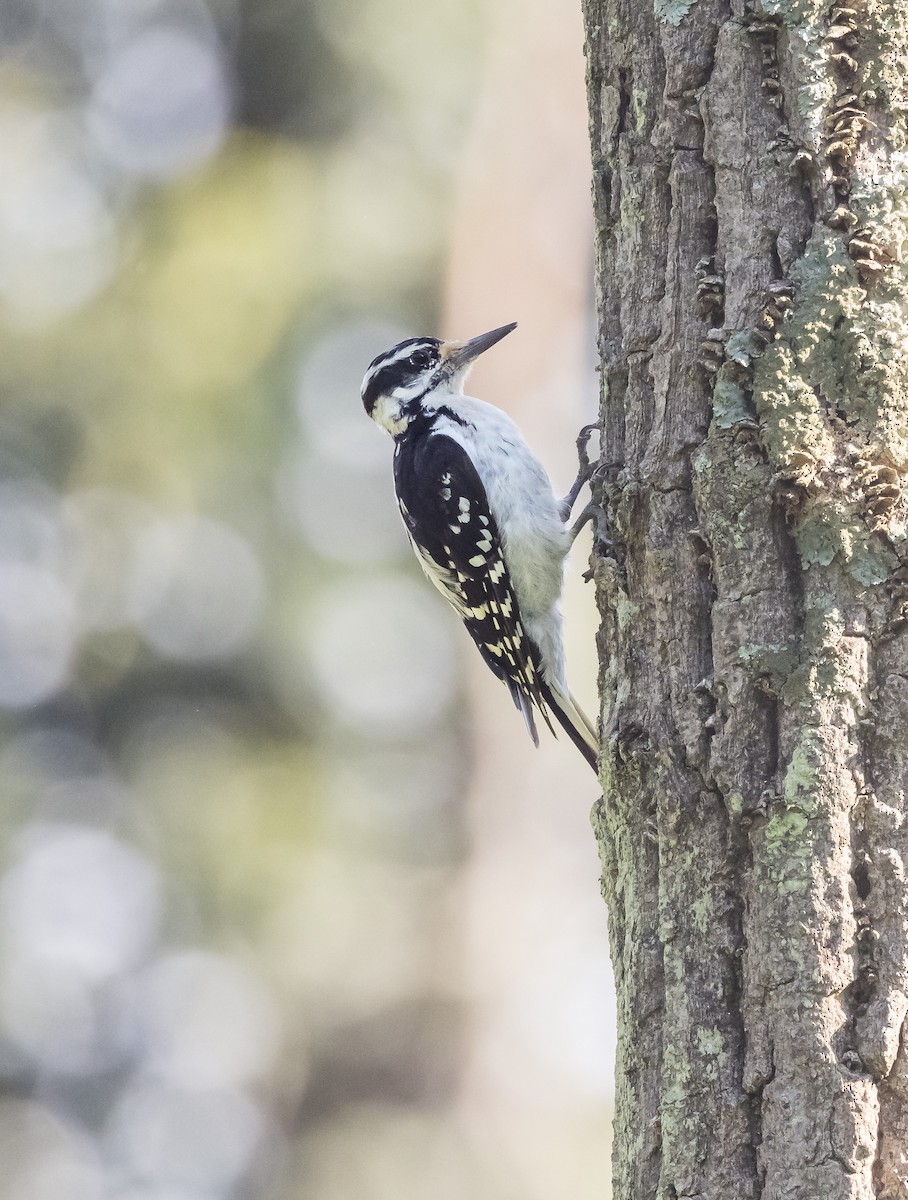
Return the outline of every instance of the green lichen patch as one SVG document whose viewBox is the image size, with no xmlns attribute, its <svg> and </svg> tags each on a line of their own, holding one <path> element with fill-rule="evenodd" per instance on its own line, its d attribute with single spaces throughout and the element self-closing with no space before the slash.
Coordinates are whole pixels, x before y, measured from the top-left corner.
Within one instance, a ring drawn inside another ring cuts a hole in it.
<svg viewBox="0 0 908 1200">
<path fill-rule="evenodd" d="M 822 0 L 762 0 L 760 7 L 768 16 L 774 17 L 792 27 L 801 26 L 805 24 L 818 24 L 826 18 L 830 6 Z"/>
<path fill-rule="evenodd" d="M 792 833 L 800 833 L 808 818 L 816 809 L 817 772 L 822 763 L 825 749 L 815 730 L 807 728 L 803 733 L 801 742 L 794 749 L 784 778 L 783 795 L 788 808 L 784 815 L 777 814 L 767 829 L 767 837 L 771 828 L 777 840 L 788 839 Z"/>
<path fill-rule="evenodd" d="M 779 340 L 769 348 L 756 373 L 754 396 L 757 411 L 761 419 L 763 439 L 772 460 L 779 468 L 799 471 L 808 466 L 813 474 L 819 466 L 831 464 L 835 456 L 835 445 L 829 430 L 823 399 L 809 377 L 810 372 L 798 367 L 794 348 L 790 344 Z M 804 353 L 809 354 L 810 348 L 805 344 Z"/>
<path fill-rule="evenodd" d="M 708 933 L 715 918 L 714 898 L 709 893 L 702 893 L 693 900 L 690 911 L 691 923 L 696 932 L 702 935 Z"/>
<path fill-rule="evenodd" d="M 796 537 L 799 554 L 804 567 L 828 566 L 837 558 L 844 564 L 852 578 L 865 587 L 873 587 L 886 581 L 897 562 L 896 556 L 880 539 L 876 538 L 865 522 L 832 503 L 816 504 L 803 518 L 798 525 Z"/>
<path fill-rule="evenodd" d="M 744 799 L 743 795 L 738 789 L 731 788 L 724 797 L 725 806 L 727 811 L 732 818 L 739 818 L 744 812 Z"/>
<path fill-rule="evenodd" d="M 797 545 L 804 568 L 829 566 L 838 559 L 860 585 L 882 584 L 895 564 L 895 557 L 874 533 L 880 522 L 868 519 L 867 469 L 883 464 L 900 473 L 908 470 L 908 285 L 902 267 L 892 272 L 869 293 L 849 255 L 844 235 L 819 224 L 790 275 L 797 288 L 797 305 L 775 341 L 754 368 L 754 403 L 761 422 L 761 437 L 772 465 L 806 489 L 809 497 L 796 526 Z M 888 177 L 874 192 L 874 202 L 866 191 L 862 200 L 893 242 L 893 229 L 904 227 L 908 246 L 908 201 Z"/>
<path fill-rule="evenodd" d="M 657 18 L 673 26 L 677 27 L 693 7 L 697 0 L 654 0 L 654 11 Z"/>
<path fill-rule="evenodd" d="M 818 507 L 805 516 L 798 525 L 798 546 L 802 565 L 806 568 L 813 566 L 829 566 L 841 550 L 847 556 L 849 547 L 845 534 L 845 522 L 833 510 Z"/>
<path fill-rule="evenodd" d="M 698 1050 L 706 1057 L 722 1062 L 727 1056 L 727 1051 L 725 1035 L 719 1028 L 713 1028 L 699 1027 L 696 1031 L 695 1039 Z"/>
<path fill-rule="evenodd" d="M 905 326 L 906 308 L 904 297 L 892 299 L 875 299 L 868 302 L 865 312 L 855 319 L 848 332 L 853 354 L 842 380 L 850 392 L 848 414 L 861 419 L 868 432 L 867 440 L 876 461 L 889 462 L 901 472 L 908 470 L 908 384 L 908 330 Z"/>
<path fill-rule="evenodd" d="M 803 863 L 809 851 L 807 834 L 808 816 L 801 808 L 790 808 L 779 809 L 771 815 L 763 831 L 763 849 L 768 857 L 791 866 L 800 859 Z"/>
<path fill-rule="evenodd" d="M 824 121 L 835 101 L 839 89 L 835 70 L 830 58 L 830 44 L 825 38 L 825 23 L 800 28 L 792 33 L 791 52 L 793 72 L 798 81 L 797 96 L 797 131 L 800 139 L 816 153 L 821 149 L 824 139 Z"/>
<path fill-rule="evenodd" d="M 619 630 L 623 631 L 627 629 L 638 612 L 638 607 L 628 596 L 625 590 L 620 590 L 617 594 L 615 600 L 615 609 Z"/>
<path fill-rule="evenodd" d="M 865 40 L 862 48 L 863 70 L 862 83 L 869 100 L 886 106 L 892 118 L 888 133 L 890 144 L 902 150 L 908 138 L 908 74 L 905 69 L 904 49 L 908 42 L 908 6 L 888 0 L 866 0 L 865 13 L 862 30 Z"/>
<path fill-rule="evenodd" d="M 830 44 L 826 37 L 829 21 L 829 4 L 820 0 L 764 0 L 760 7 L 769 16 L 778 19 L 787 33 L 787 54 L 791 68 L 790 77 L 797 80 L 796 109 L 791 122 L 798 141 L 816 152 L 821 148 L 824 132 L 824 120 L 837 94 L 836 72 L 830 58 Z"/>
<path fill-rule="evenodd" d="M 649 93 L 647 89 L 640 87 L 633 87 L 631 94 L 631 110 L 633 114 L 635 127 L 639 133 L 644 134 L 647 128 L 649 99 Z"/>
<path fill-rule="evenodd" d="M 746 368 L 750 366 L 752 362 L 762 351 L 762 347 L 751 330 L 740 330 L 731 334 L 727 340 L 725 350 L 728 359 L 742 367 Z"/>
<path fill-rule="evenodd" d="M 771 815 L 761 834 L 761 872 L 772 881 L 774 892 L 780 897 L 788 895 L 803 896 L 810 892 L 812 880 L 813 855 L 812 840 L 809 832 L 810 818 L 815 810 L 815 804 L 810 814 L 802 810 L 809 804 L 806 790 L 798 799 L 798 807 L 780 808 Z"/>
<path fill-rule="evenodd" d="M 886 449 L 888 459 L 902 471 L 908 470 L 908 292 L 908 153 L 892 154 L 889 170 L 883 171 L 872 161 L 854 174 L 850 207 L 861 224 L 850 246 L 874 246 L 874 257 L 882 268 L 864 292 L 862 310 L 855 313 L 850 323 L 852 370 L 845 381 L 854 393 L 854 411 L 873 426 L 874 439 Z"/>
<path fill-rule="evenodd" d="M 865 588 L 883 584 L 897 564 L 897 557 L 861 520 L 843 513 L 833 506 L 813 508 L 800 522 L 797 532 L 797 542 L 802 564 L 808 568 L 815 565 L 827 566 L 838 556 L 854 579 Z"/>
<path fill-rule="evenodd" d="M 768 449 L 779 466 L 789 464 L 795 452 L 807 453 L 818 462 L 830 461 L 836 452 L 827 421 L 829 404 L 838 407 L 847 400 L 842 383 L 844 364 L 836 335 L 847 316 L 859 313 L 863 292 L 841 236 L 823 226 L 817 226 L 800 260 L 792 267 L 791 278 L 797 289 L 798 303 L 782 335 L 769 349 L 755 370 L 755 402 L 765 425 Z"/>
<path fill-rule="evenodd" d="M 886 581 L 898 563 L 897 556 L 881 541 L 869 535 L 866 530 L 861 529 L 861 537 L 854 541 L 852 554 L 848 564 L 848 571 L 858 583 L 868 587 L 879 585 Z"/>
<path fill-rule="evenodd" d="M 745 391 L 736 380 L 725 378 L 720 374 L 716 381 L 713 392 L 713 420 L 718 429 L 727 429 L 739 422 L 749 418 Z"/>
<path fill-rule="evenodd" d="M 905 262 L 908 243 L 908 153 L 903 150 L 890 153 L 885 169 L 875 156 L 868 161 L 867 166 L 854 171 L 849 203 L 876 239 L 882 243 L 896 262 Z"/>
</svg>

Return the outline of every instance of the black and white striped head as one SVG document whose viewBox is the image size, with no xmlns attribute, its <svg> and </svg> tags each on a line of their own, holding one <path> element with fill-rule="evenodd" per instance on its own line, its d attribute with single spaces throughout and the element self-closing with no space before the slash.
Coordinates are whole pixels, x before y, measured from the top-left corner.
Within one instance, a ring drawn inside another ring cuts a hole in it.
<svg viewBox="0 0 908 1200">
<path fill-rule="evenodd" d="M 370 365 L 364 377 L 361 393 L 366 412 L 383 428 L 394 437 L 401 436 L 426 403 L 436 394 L 459 394 L 474 359 L 517 327 L 515 322 L 466 341 L 444 341 L 431 337 L 409 338 L 377 356 Z"/>
</svg>

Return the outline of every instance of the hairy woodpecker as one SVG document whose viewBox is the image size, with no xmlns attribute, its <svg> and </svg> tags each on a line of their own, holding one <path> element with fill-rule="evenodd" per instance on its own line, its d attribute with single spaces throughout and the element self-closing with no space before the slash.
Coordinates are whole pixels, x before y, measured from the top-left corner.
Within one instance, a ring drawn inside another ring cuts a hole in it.
<svg viewBox="0 0 908 1200">
<path fill-rule="evenodd" d="M 394 438 L 394 480 L 398 503 L 408 534 L 423 571 L 459 614 L 492 672 L 506 684 L 534 742 L 538 746 L 534 707 L 554 734 L 550 712 L 596 770 L 598 743 L 595 730 L 570 694 L 566 681 L 560 603 L 564 562 L 575 533 L 567 524 L 572 505 L 585 479 L 585 447 L 592 425 L 580 434 L 581 473 L 565 500 L 557 502 L 544 468 L 528 448 L 514 422 L 496 406 L 463 395 L 463 384 L 474 359 L 517 327 L 511 323 L 464 342 L 425 337 L 407 339 L 373 359 L 364 377 L 361 397 L 367 414 Z"/>
</svg>

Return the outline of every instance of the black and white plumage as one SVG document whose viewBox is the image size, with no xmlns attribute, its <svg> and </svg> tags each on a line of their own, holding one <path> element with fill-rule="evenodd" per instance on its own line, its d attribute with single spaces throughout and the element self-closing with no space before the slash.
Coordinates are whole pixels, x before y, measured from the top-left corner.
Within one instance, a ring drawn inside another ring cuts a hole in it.
<svg viewBox="0 0 908 1200">
<path fill-rule="evenodd" d="M 412 544 L 425 573 L 458 613 L 492 672 L 506 684 L 534 742 L 538 744 L 534 709 L 553 730 L 551 713 L 595 769 L 598 749 L 595 731 L 570 694 L 566 684 L 560 603 L 564 562 L 573 537 L 565 522 L 576 491 L 560 506 L 545 472 L 506 413 L 488 403 L 462 395 L 464 379 L 474 359 L 516 327 L 512 323 L 466 342 L 447 342 L 428 337 L 408 339 L 375 358 L 363 380 L 362 397 L 366 412 L 395 439 L 394 480 L 400 510 Z"/>
</svg>

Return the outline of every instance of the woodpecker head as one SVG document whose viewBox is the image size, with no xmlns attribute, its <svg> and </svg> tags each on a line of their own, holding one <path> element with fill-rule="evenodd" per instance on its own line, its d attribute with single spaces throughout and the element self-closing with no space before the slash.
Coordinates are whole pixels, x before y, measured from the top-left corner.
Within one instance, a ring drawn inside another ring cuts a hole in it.
<svg viewBox="0 0 908 1200">
<path fill-rule="evenodd" d="M 466 341 L 444 341 L 430 337 L 409 338 L 377 356 L 370 365 L 364 377 L 361 393 L 366 412 L 383 428 L 395 437 L 401 436 L 433 394 L 460 394 L 472 363 L 478 356 L 516 328 L 516 323 L 511 323 Z"/>
</svg>

